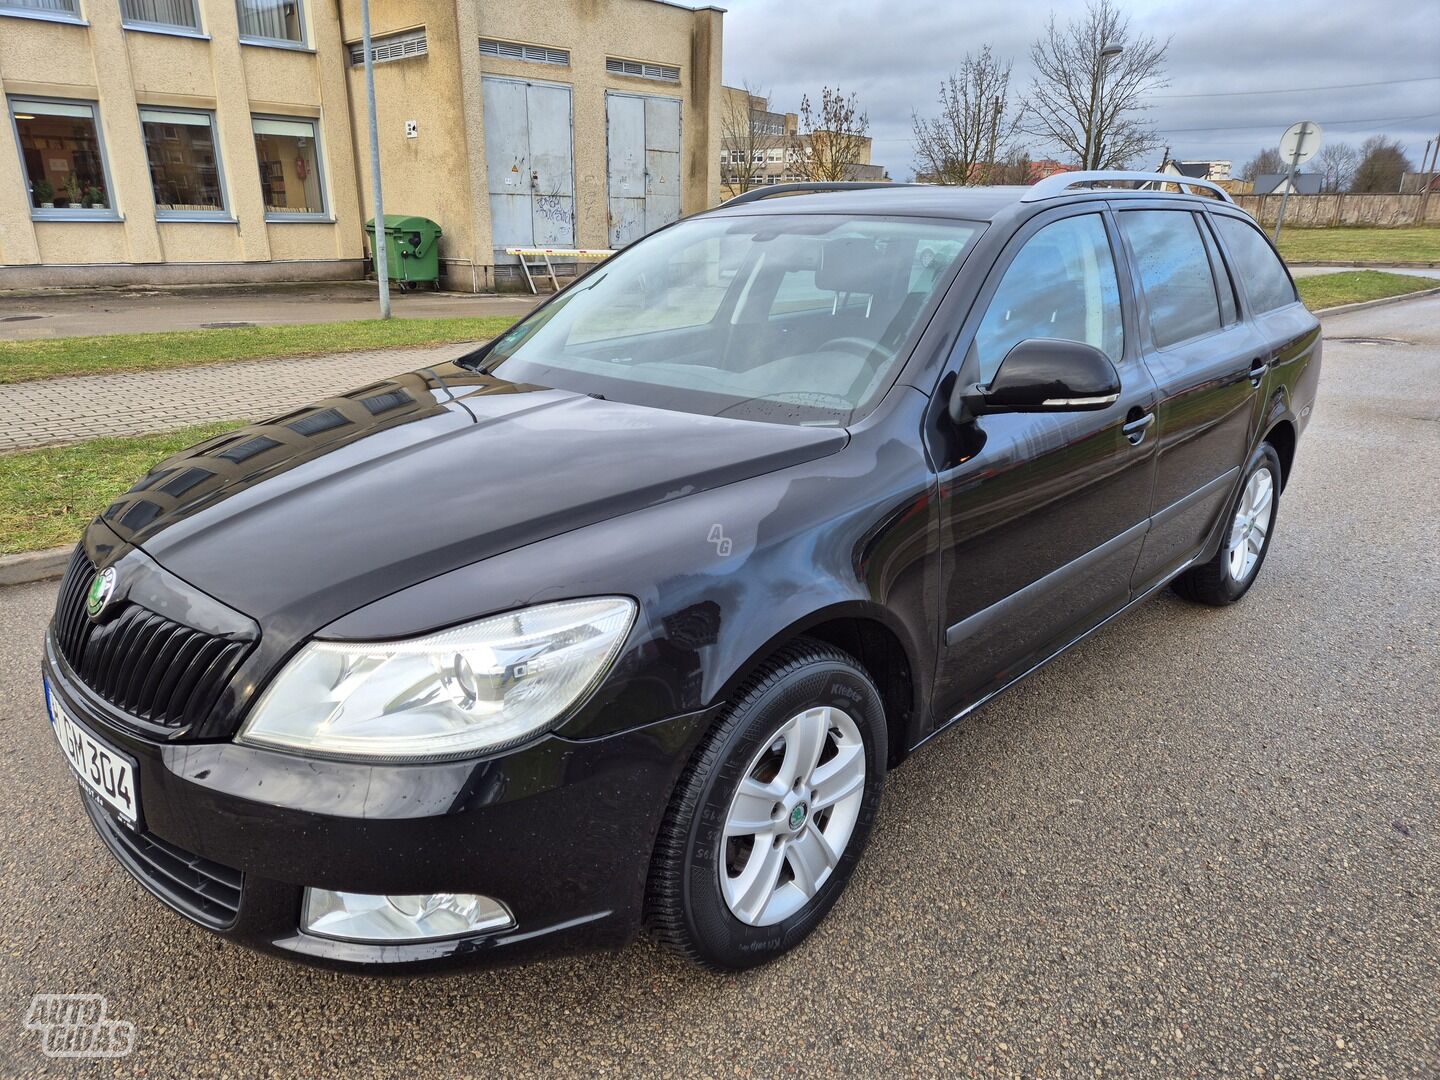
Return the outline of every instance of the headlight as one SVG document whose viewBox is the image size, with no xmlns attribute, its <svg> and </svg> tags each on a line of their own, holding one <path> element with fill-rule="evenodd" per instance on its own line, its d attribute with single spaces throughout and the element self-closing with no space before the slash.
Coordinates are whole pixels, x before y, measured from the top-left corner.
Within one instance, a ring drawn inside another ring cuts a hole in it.
<svg viewBox="0 0 1440 1080">
<path fill-rule="evenodd" d="M 356 644 L 316 641 L 306 645 L 265 691 L 239 734 L 241 742 L 322 756 L 400 761 L 451 758 L 513 746 L 556 722 L 600 681 L 613 662 L 634 620 L 636 605 L 629 598 L 611 597 L 540 605 L 489 618 L 421 638 L 397 642 Z"/>
</svg>

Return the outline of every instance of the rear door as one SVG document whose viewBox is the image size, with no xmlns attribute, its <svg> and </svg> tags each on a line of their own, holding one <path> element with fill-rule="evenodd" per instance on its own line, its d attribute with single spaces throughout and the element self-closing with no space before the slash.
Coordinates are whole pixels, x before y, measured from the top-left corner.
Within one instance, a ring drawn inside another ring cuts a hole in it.
<svg viewBox="0 0 1440 1080">
<path fill-rule="evenodd" d="M 1270 241 L 1246 215 L 1215 211 L 1209 215 L 1243 299 L 1245 313 L 1267 345 L 1270 369 L 1256 405 L 1257 425 L 1267 427 L 1272 408 L 1282 413 L 1293 407 L 1287 395 L 1317 354 L 1319 321 L 1299 300 L 1292 280 Z"/>
<path fill-rule="evenodd" d="M 992 272 L 960 334 L 954 373 L 963 382 L 988 383 L 1013 345 L 1034 338 L 1081 341 L 1101 349 L 1116 365 L 1122 387 L 1119 401 L 1099 411 L 983 415 L 958 432 L 944 420 L 931 444 L 937 467 L 940 642 L 934 701 L 938 718 L 951 717 L 1015 679 L 1128 602 L 1133 571 L 1147 525 L 1155 459 L 1147 419 L 1152 419 L 1157 392 L 1135 342 L 1133 308 L 1117 238 L 1100 205 L 1090 203 L 1082 213 L 1071 209 L 1043 214 L 1019 230 Z M 936 408 L 952 385 L 945 381 Z"/>
<path fill-rule="evenodd" d="M 1204 216 L 1183 202 L 1156 207 L 1147 199 L 1144 209 L 1118 203 L 1115 215 L 1127 249 L 1141 314 L 1140 333 L 1145 361 L 1161 392 L 1156 417 L 1157 454 L 1151 528 L 1135 569 L 1134 590 L 1141 592 L 1174 573 L 1198 553 L 1230 499 L 1253 438 L 1256 394 L 1268 364 L 1269 348 L 1253 326 L 1239 317 L 1236 295 Z"/>
</svg>

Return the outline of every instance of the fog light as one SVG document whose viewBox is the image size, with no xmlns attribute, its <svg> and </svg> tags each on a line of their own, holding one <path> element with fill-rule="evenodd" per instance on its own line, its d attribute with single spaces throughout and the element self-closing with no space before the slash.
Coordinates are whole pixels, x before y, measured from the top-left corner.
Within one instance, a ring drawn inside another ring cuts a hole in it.
<svg viewBox="0 0 1440 1080">
<path fill-rule="evenodd" d="M 492 898 L 475 894 L 451 893 L 404 895 L 372 895 L 306 888 L 301 929 L 310 934 L 343 940 L 376 943 L 406 943 L 453 938 L 511 927 L 516 923 L 506 904 Z"/>
</svg>

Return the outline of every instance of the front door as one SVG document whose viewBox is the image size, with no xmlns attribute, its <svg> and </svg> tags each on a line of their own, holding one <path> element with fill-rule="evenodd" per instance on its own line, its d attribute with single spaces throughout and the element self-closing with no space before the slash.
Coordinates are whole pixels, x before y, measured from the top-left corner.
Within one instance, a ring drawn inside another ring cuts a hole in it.
<svg viewBox="0 0 1440 1080">
<path fill-rule="evenodd" d="M 1140 328 L 1147 364 L 1161 391 L 1156 423 L 1157 459 L 1151 528 L 1135 571 L 1135 588 L 1140 592 L 1167 579 L 1199 553 L 1232 496 L 1256 426 L 1256 396 L 1269 360 L 1269 347 L 1251 323 L 1239 319 L 1234 288 L 1203 214 L 1178 207 L 1171 209 L 1117 209 L 1116 218 L 1128 251 L 1142 314 Z"/>
<path fill-rule="evenodd" d="M 678 220 L 680 213 L 680 157 L 681 115 L 679 98 L 628 94 L 607 92 L 607 178 L 610 245 L 617 250 L 650 232 Z"/>
<path fill-rule="evenodd" d="M 1136 347 L 1131 297 L 1118 270 L 1117 240 L 1104 212 L 1093 211 L 1044 215 L 1019 232 L 982 293 L 959 340 L 967 351 L 957 377 L 967 383 L 988 384 L 1011 347 L 1026 339 L 1074 339 L 1101 349 L 1116 365 L 1123 387 L 1118 401 L 1099 411 L 983 415 L 956 432 L 940 455 L 937 494 L 940 558 L 940 657 L 933 700 L 940 723 L 1014 680 L 1129 601 L 1132 572 L 1147 528 L 1154 462 L 1150 424 L 1157 392 Z"/>
<path fill-rule="evenodd" d="M 504 249 L 514 247 L 573 247 L 575 243 L 573 177 L 571 92 L 568 86 L 492 77 L 483 78 L 484 130 L 493 245 L 497 265 L 517 262 L 516 257 L 504 255 Z"/>
</svg>

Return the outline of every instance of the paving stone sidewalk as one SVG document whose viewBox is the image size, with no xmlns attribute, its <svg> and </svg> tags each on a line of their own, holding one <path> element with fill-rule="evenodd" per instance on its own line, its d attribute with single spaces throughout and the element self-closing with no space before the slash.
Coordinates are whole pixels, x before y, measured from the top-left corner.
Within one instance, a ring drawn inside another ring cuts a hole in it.
<svg viewBox="0 0 1440 1080">
<path fill-rule="evenodd" d="M 389 349 L 313 357 L 217 364 L 162 371 L 58 378 L 0 385 L 0 452 L 109 436 L 143 434 L 198 423 L 229 419 L 260 419 L 292 409 L 313 400 L 400 373 L 458 357 L 475 346 L 461 343 L 417 348 Z"/>
</svg>

